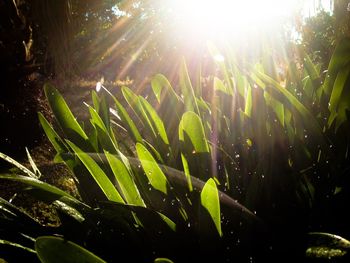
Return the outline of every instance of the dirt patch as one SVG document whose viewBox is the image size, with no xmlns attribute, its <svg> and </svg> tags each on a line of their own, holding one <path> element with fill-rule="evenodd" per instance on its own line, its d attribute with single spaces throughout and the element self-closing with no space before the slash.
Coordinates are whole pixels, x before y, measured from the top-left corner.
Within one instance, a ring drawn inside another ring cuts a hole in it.
<svg viewBox="0 0 350 263">
<path fill-rule="evenodd" d="M 58 164 L 53 162 L 56 153 L 51 144 L 43 133 L 41 139 L 36 141 L 34 146 L 28 148 L 32 157 L 42 174 L 42 180 L 59 188 L 78 198 L 79 196 L 71 173 L 64 164 Z M 2 180 L 0 186 L 0 196 L 9 201 L 24 211 L 44 225 L 56 226 L 60 223 L 56 212 L 52 205 L 49 205 L 43 202 L 38 201 L 28 193 L 28 187 L 22 184 L 4 180 Z M 76 81 L 71 84 L 69 88 L 58 88 L 74 115 L 80 123 L 89 121 L 89 113 L 88 108 L 83 104 L 86 103 L 92 106 L 91 91 L 95 89 L 96 83 L 91 81 Z M 49 108 L 42 92 L 37 100 L 39 111 L 43 113 L 46 118 L 57 128 L 57 125 Z M 24 147 L 19 150 L 17 156 L 11 156 L 25 166 L 32 169 L 26 155 Z M 121 98 L 121 86 L 127 83 L 119 82 L 121 83 L 107 83 L 106 87 L 119 98 Z M 2 161 L 0 163 L 0 172 L 10 172 L 13 167 Z M 27 132 L 30 132 L 30 126 L 27 126 Z"/>
<path fill-rule="evenodd" d="M 3 180 L 0 185 L 0 196 L 9 201 L 16 206 L 44 225 L 51 226 L 58 226 L 60 223 L 56 211 L 53 206 L 37 200 L 27 192 L 31 190 L 25 185 L 19 183 Z M 65 191 L 74 196 L 79 197 L 72 175 L 68 169 L 62 164 L 57 164 L 53 162 L 54 154 L 54 150 L 48 141 L 44 139 L 41 144 L 30 150 L 32 157 L 42 174 L 41 180 L 57 187 Z M 21 163 L 28 168 L 31 169 L 30 163 L 27 161 L 22 161 Z M 13 168 L 8 171 L 14 171 Z"/>
</svg>

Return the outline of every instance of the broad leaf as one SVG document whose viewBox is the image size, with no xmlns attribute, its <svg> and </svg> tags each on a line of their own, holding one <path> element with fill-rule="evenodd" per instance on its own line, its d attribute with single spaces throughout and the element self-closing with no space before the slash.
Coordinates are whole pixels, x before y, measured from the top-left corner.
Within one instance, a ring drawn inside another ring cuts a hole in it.
<svg viewBox="0 0 350 263">
<path fill-rule="evenodd" d="M 123 195 L 127 203 L 131 205 L 145 206 L 145 205 L 139 192 L 137 186 L 134 181 L 131 173 L 132 171 L 125 166 L 124 162 L 115 155 L 106 152 L 106 155 L 107 159 L 120 187 Z"/>
<path fill-rule="evenodd" d="M 182 117 L 181 121 L 179 125 L 179 139 L 184 142 L 185 142 L 185 134 L 187 135 L 191 142 L 193 146 L 193 150 L 197 153 L 200 153 L 209 152 L 209 147 L 206 138 L 203 125 L 201 120 L 200 118 L 196 113 L 192 112 L 186 112 Z"/>
<path fill-rule="evenodd" d="M 192 86 L 185 61 L 183 60 L 180 67 L 179 80 L 182 94 L 185 104 L 186 110 L 191 111 L 193 111 L 199 114 L 199 111 L 193 87 Z"/>
<path fill-rule="evenodd" d="M 66 136 L 70 140 L 85 150 L 89 150 L 88 138 L 81 126 L 79 124 L 61 95 L 54 87 L 49 84 L 45 84 L 44 88 L 47 99 L 51 109 L 55 117 Z"/>
<path fill-rule="evenodd" d="M 211 177 L 206 183 L 203 188 L 200 196 L 202 205 L 209 213 L 213 221 L 220 236 L 222 236 L 221 223 L 220 210 L 220 206 L 218 190 L 215 182 Z"/>
<path fill-rule="evenodd" d="M 77 200 L 75 201 L 80 202 L 66 192 L 56 187 L 46 183 L 37 179 L 25 176 L 14 174 L 0 174 L 0 179 L 5 179 L 23 183 L 30 186 L 37 188 L 55 196 L 57 196 L 57 200 L 58 199 L 62 197 L 66 197 L 72 200 Z"/>
<path fill-rule="evenodd" d="M 117 190 L 108 177 L 105 173 L 89 154 L 83 151 L 77 146 L 73 143 L 67 140 L 68 145 L 71 147 L 78 157 L 88 170 L 102 191 L 104 193 L 108 200 L 117 202 L 124 203 L 124 201 Z"/>
<path fill-rule="evenodd" d="M 138 157 L 140 161 L 144 171 L 148 179 L 150 184 L 156 189 L 164 193 L 165 194 L 167 194 L 167 179 L 155 160 L 151 154 L 147 149 L 146 147 L 139 143 L 136 144 L 136 149 Z"/>
<path fill-rule="evenodd" d="M 165 144 L 169 144 L 169 143 L 166 131 L 165 130 L 163 122 L 155 110 L 149 103 L 148 101 L 141 97 L 139 97 L 139 99 L 146 113 L 148 114 L 149 118 L 152 122 L 152 123 L 157 136 L 158 134 Z"/>
<path fill-rule="evenodd" d="M 38 178 L 38 176 L 30 170 L 15 160 L 5 154 L 4 154 L 0 152 L 0 159 L 2 159 L 11 164 L 15 166 L 24 173 L 29 176 L 33 178 Z"/>
<path fill-rule="evenodd" d="M 60 237 L 48 236 L 37 237 L 35 244 L 35 248 L 37 252 L 39 258 L 42 263 L 66 263 L 70 262 L 99 263 L 105 263 L 105 261 L 95 255 L 91 252 L 80 246 L 70 241 L 68 241 Z"/>
<path fill-rule="evenodd" d="M 69 151 L 67 146 L 66 146 L 64 142 L 56 132 L 50 124 L 43 115 L 44 114 L 38 113 L 39 120 L 42 126 L 47 137 L 51 143 L 58 154 L 65 153 L 66 153 Z M 58 161 L 64 161 L 60 158 L 59 158 L 55 160 Z"/>
</svg>

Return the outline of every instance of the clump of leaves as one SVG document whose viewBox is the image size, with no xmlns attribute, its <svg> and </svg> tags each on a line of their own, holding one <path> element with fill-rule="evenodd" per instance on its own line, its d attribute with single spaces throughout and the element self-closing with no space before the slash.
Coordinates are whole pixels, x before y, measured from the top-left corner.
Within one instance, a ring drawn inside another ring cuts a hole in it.
<svg viewBox="0 0 350 263">
<path fill-rule="evenodd" d="M 349 101 L 346 86 L 349 81 L 350 62 L 349 41 L 344 39 L 335 50 L 326 75 L 320 74 L 320 68 L 305 55 L 301 69 L 290 66 L 283 87 L 265 62 L 248 72 L 243 71 L 231 57 L 218 63 L 222 78 L 215 77 L 210 92 L 202 89 L 200 83 L 193 85 L 184 62 L 179 69 L 179 87 L 174 88 L 163 75 L 157 74 L 151 81 L 152 93 L 147 97 L 142 97 L 126 87 L 122 87 L 123 98 L 118 99 L 104 87 L 101 92 L 92 92 L 92 105 L 86 105 L 90 115 L 90 123 L 82 125 L 76 120 L 60 93 L 48 83 L 45 87 L 45 94 L 59 127 L 56 131 L 41 113 L 38 118 L 57 153 L 55 160 L 66 164 L 73 173 L 81 200 L 51 185 L 45 184 L 37 178 L 36 170 L 21 169 L 27 176 L 8 174 L 0 175 L 4 179 L 22 182 L 31 187 L 38 198 L 54 203 L 61 215 L 62 226 L 52 232 L 84 246 L 108 261 L 115 259 L 114 248 L 118 247 L 121 257 L 146 261 L 165 256 L 180 262 L 192 257 L 206 259 L 211 257 L 221 261 L 233 258 L 241 259 L 273 257 L 287 252 L 303 257 L 309 216 L 316 203 L 321 203 L 324 192 L 333 195 L 337 185 L 333 175 L 333 168 L 348 162 L 348 120 Z M 329 145 L 336 145 L 340 155 L 335 157 Z M 220 51 L 211 46 L 213 56 Z M 340 142 L 336 139 L 339 134 L 345 136 Z M 130 248 L 140 253 L 129 254 Z M 333 167 L 330 160 L 337 164 Z"/>
</svg>

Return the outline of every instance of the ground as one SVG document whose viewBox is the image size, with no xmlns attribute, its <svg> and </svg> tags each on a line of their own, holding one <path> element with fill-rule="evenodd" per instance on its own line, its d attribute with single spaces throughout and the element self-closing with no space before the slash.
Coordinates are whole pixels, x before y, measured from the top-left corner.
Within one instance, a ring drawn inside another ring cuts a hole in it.
<svg viewBox="0 0 350 263">
<path fill-rule="evenodd" d="M 42 131 L 40 138 L 34 146 L 28 147 L 31 155 L 34 161 L 42 173 L 42 180 L 58 187 L 68 192 L 74 196 L 78 196 L 72 175 L 65 165 L 54 163 L 55 151 Z M 44 225 L 57 226 L 59 222 L 55 209 L 51 206 L 39 201 L 22 191 L 25 186 L 14 182 L 2 181 L 0 185 L 0 197 L 10 201 L 15 205 L 19 207 Z M 95 89 L 96 81 L 90 81 L 78 79 L 68 83 L 61 83 L 57 80 L 51 81 L 59 90 L 73 113 L 79 122 L 87 121 L 89 116 L 88 110 L 84 103 L 85 102 L 91 105 L 91 91 Z M 45 99 L 43 92 L 39 92 L 38 98 L 36 100 L 39 106 L 39 111 L 43 113 L 46 118 L 55 125 L 54 119 Z M 127 84 L 131 84 L 131 82 L 124 82 L 120 81 L 115 83 L 105 83 L 106 87 L 119 97 L 120 95 L 120 86 Z M 19 149 L 20 153 L 16 153 L 14 158 L 30 169 L 30 164 L 25 153 L 25 144 L 23 148 Z M 0 162 L 0 172 L 12 167 L 10 166 L 2 167 L 4 163 Z M 42 88 L 44 81 L 37 84 Z M 30 131 L 30 126 L 26 128 Z"/>
<path fill-rule="evenodd" d="M 55 155 L 55 151 L 44 134 L 40 138 L 35 145 L 29 148 L 30 153 L 34 161 L 42 173 L 42 180 L 58 187 L 68 192 L 73 195 L 77 196 L 77 192 L 70 171 L 66 168 L 64 164 L 58 164 L 53 161 Z M 10 201 L 15 205 L 19 207 L 40 222 L 45 225 L 55 226 L 59 224 L 59 220 L 55 211 L 52 206 L 48 205 L 43 202 L 38 201 L 23 191 L 25 186 L 14 182 L 2 181 L 0 185 L 0 197 Z M 93 82 L 76 81 L 71 88 L 62 88 L 58 87 L 77 118 L 82 121 L 87 117 L 87 111 L 83 104 L 83 101 L 90 103 L 90 93 L 94 86 Z M 25 145 L 20 152 L 15 154 L 14 158 L 30 169 L 30 164 L 25 153 Z M 37 99 L 38 104 L 43 104 L 39 108 L 49 120 L 53 120 L 51 113 L 43 97 Z M 1 171 L 10 169 L 11 167 L 2 162 L 0 165 Z"/>
</svg>

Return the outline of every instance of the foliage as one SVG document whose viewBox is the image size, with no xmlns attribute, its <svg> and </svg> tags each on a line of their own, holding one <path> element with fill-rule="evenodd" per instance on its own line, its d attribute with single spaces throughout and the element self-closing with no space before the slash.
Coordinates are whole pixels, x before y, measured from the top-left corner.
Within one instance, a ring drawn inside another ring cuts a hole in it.
<svg viewBox="0 0 350 263">
<path fill-rule="evenodd" d="M 332 53 L 336 44 L 337 35 L 334 16 L 324 11 L 320 11 L 316 16 L 308 18 L 305 23 L 302 29 L 302 35 L 303 43 L 306 47 L 310 54 L 314 52 L 315 59 L 320 62 L 325 62 L 329 61 Z"/>
<path fill-rule="evenodd" d="M 214 79 L 209 91 L 191 81 L 185 62 L 180 66 L 179 87 L 174 88 L 163 75 L 157 75 L 151 80 L 152 92 L 145 98 L 126 87 L 122 88 L 122 98 L 118 99 L 105 86 L 99 93 L 92 91 L 93 105 L 86 105 L 90 115 L 90 123 L 80 124 L 75 118 L 59 92 L 50 84 L 45 85 L 45 93 L 58 125 L 57 130 L 39 113 L 39 118 L 47 136 L 57 152 L 55 161 L 65 163 L 74 174 L 81 201 L 37 178 L 37 166 L 31 172 L 21 168 L 29 176 L 2 174 L 0 178 L 25 183 L 36 197 L 54 204 L 61 213 L 62 227 L 49 230 L 39 225 L 40 232 L 49 231 L 88 249 L 105 260 L 110 261 L 120 258 L 127 258 L 131 261 L 148 261 L 165 256 L 177 262 L 182 262 L 191 258 L 224 261 L 228 259 L 247 260 L 252 257 L 258 260 L 275 259 L 282 255 L 290 255 L 297 259 L 302 259 L 306 250 L 307 226 L 318 227 L 318 222 L 309 222 L 310 217 L 319 212 L 317 208 L 325 202 L 325 198 L 335 198 L 338 190 L 347 191 L 339 177 L 339 170 L 345 176 L 348 168 L 349 126 L 349 106 L 348 91 L 350 59 L 349 40 L 345 38 L 334 51 L 326 76 L 320 73 L 320 68 L 305 54 L 299 69 L 290 65 L 283 83 L 278 80 L 270 70 L 267 60 L 248 71 L 240 69 L 233 57 L 226 56 L 226 60 L 217 62 L 222 75 Z M 10 222 L 17 211 L 4 201 L 2 210 L 4 222 Z M 24 235 L 36 238 L 47 235 L 23 229 Z M 220 52 L 211 46 L 213 56 Z M 19 216 L 13 224 L 23 222 Z M 8 229 L 17 233 L 15 228 Z M 115 248 L 119 251 L 116 257 Z"/>
</svg>

